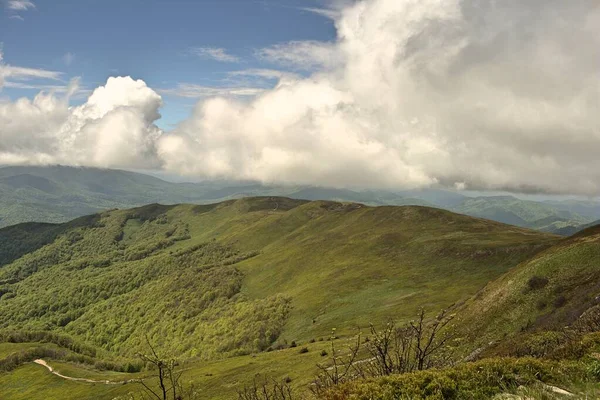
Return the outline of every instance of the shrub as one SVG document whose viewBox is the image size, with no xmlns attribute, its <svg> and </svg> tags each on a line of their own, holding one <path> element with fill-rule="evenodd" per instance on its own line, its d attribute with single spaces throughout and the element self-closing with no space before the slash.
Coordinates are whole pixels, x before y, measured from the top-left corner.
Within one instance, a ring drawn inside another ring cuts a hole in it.
<svg viewBox="0 0 600 400">
<path fill-rule="evenodd" d="M 562 331 L 550 331 L 520 334 L 513 338 L 507 340 L 502 343 L 494 350 L 490 354 L 502 356 L 517 357 L 524 357 L 547 358 L 556 360 L 563 359 L 580 359 L 586 353 L 586 348 L 591 346 L 584 343 L 580 334 L 576 332 L 568 330 Z"/>
<path fill-rule="evenodd" d="M 547 304 L 548 303 L 544 300 L 542 299 L 538 301 L 536 305 L 536 308 L 540 311 L 546 308 Z"/>
<path fill-rule="evenodd" d="M 320 353 L 320 356 L 323 357 L 327 356 L 328 354 L 328 352 L 327 351 L 323 349 Z"/>
<path fill-rule="evenodd" d="M 538 290 L 544 288 L 549 282 L 548 278 L 536 276 L 532 276 L 527 282 L 527 286 L 530 291 Z"/>
<path fill-rule="evenodd" d="M 301 354 L 308 353 L 309 351 L 307 347 L 302 347 L 299 352 Z"/>
<path fill-rule="evenodd" d="M 567 381 L 578 381 L 587 373 L 579 363 L 545 361 L 528 358 L 517 359 L 509 358 L 494 358 L 472 363 L 466 363 L 449 369 L 420 371 L 370 380 L 352 381 L 327 391 L 322 398 L 328 400 L 339 400 L 352 399 L 356 400 L 381 399 L 491 399 L 497 394 L 505 392 L 509 388 L 515 388 L 521 385 L 530 386 L 540 382 L 551 383 L 555 384 Z"/>
<path fill-rule="evenodd" d="M 565 296 L 561 295 L 555 299 L 553 303 L 554 307 L 556 308 L 560 308 L 564 306 L 567 302 L 567 300 Z"/>
<path fill-rule="evenodd" d="M 290 348 L 294 348 L 298 346 L 297 345 L 295 341 L 292 341 L 290 345 Z"/>
</svg>

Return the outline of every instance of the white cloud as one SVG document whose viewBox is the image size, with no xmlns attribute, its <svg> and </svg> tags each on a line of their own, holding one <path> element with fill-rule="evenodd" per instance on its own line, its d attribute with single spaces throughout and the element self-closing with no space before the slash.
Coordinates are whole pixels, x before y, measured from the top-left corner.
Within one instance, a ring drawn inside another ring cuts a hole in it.
<svg viewBox="0 0 600 400">
<path fill-rule="evenodd" d="M 195 47 L 190 49 L 189 48 L 189 53 L 197 56 L 204 59 L 210 59 L 222 62 L 232 63 L 240 61 L 238 57 L 230 54 L 223 48 L 205 47 Z"/>
<path fill-rule="evenodd" d="M 304 70 L 312 70 L 325 67 L 330 68 L 338 65 L 340 61 L 340 55 L 336 46 L 332 43 L 328 43 L 316 41 L 294 41 L 286 43 L 278 44 L 268 47 L 260 49 L 256 52 L 256 56 L 261 60 L 276 64 L 290 68 Z"/>
<path fill-rule="evenodd" d="M 76 107 L 69 107 L 69 99 L 77 90 L 78 82 L 74 81 L 66 94 L 62 98 L 52 94 L 39 93 L 33 100 L 22 98 L 14 102 L 0 103 L 0 164 L 12 164 L 16 163 L 39 164 L 54 163 L 103 167 L 140 168 L 155 168 L 160 164 L 156 158 L 155 144 L 162 132 L 153 124 L 160 116 L 158 111 L 162 103 L 161 97 L 149 88 L 140 80 L 136 81 L 128 77 L 119 78 L 109 78 L 105 86 L 97 88 L 83 105 Z"/>
<path fill-rule="evenodd" d="M 47 70 L 13 66 L 9 65 L 0 65 L 0 74 L 5 78 L 12 78 L 16 80 L 43 79 L 60 80 L 62 73 L 60 72 Z"/>
<path fill-rule="evenodd" d="M 229 76 L 234 77 L 254 77 L 279 80 L 284 79 L 288 79 L 295 80 L 299 79 L 299 75 L 285 71 L 269 69 L 247 69 L 245 70 L 233 71 L 228 73 Z"/>
<path fill-rule="evenodd" d="M 299 9 L 301 10 L 313 13 L 324 17 L 329 19 L 334 20 L 338 19 L 340 16 L 340 11 L 332 9 L 323 8 L 303 7 Z"/>
<path fill-rule="evenodd" d="M 63 85 L 34 84 L 19 82 L 5 82 L 3 87 L 10 88 L 28 90 L 46 91 L 50 92 L 59 93 L 65 93 L 69 90 L 69 86 L 67 84 Z"/>
<path fill-rule="evenodd" d="M 27 0 L 9 0 L 7 1 L 6 2 L 6 7 L 11 10 L 18 11 L 26 11 L 30 9 L 34 9 L 36 5 L 32 2 Z"/>
<path fill-rule="evenodd" d="M 167 170 L 207 176 L 344 186 L 416 187 L 437 184 L 458 188 L 585 193 L 600 192 L 600 76 L 598 72 L 600 53 L 600 9 L 588 2 L 566 2 L 559 0 L 504 1 L 478 0 L 373 0 L 359 2 L 343 10 L 336 22 L 338 37 L 336 43 L 295 42 L 260 51 L 267 60 L 299 68 L 319 68 L 313 76 L 266 92 L 250 103 L 239 103 L 233 100 L 213 99 L 199 104 L 191 118 L 159 141 L 158 150 Z"/>
<path fill-rule="evenodd" d="M 34 79 L 40 79 L 59 80 L 62 74 L 59 72 L 40 69 L 21 67 L 8 65 L 3 62 L 3 51 L 0 43 L 0 89 L 5 85 L 7 85 L 9 79 L 17 81 L 28 81 Z"/>
<path fill-rule="evenodd" d="M 436 184 L 470 190 L 501 190 L 599 195 L 600 191 L 600 81 L 600 9 L 590 2 L 566 2 L 562 0 L 443 0 L 368 0 L 344 8 L 335 22 L 338 34 L 335 43 L 297 42 L 277 47 L 265 58 L 300 69 L 316 69 L 312 76 L 283 78 L 268 70 L 240 72 L 233 78 L 268 79 L 270 89 L 236 85 L 220 88 L 183 84 L 169 91 L 192 97 L 212 97 L 199 102 L 190 118 L 164 135 L 154 125 L 162 99 L 142 82 L 126 78 L 111 79 L 82 106 L 68 108 L 68 97 L 40 94 L 34 99 L 0 103 L 0 163 L 17 162 L 39 163 L 56 162 L 83 165 L 140 168 L 151 166 L 173 173 L 237 179 L 353 187 L 424 187 Z"/>
<path fill-rule="evenodd" d="M 179 97 L 194 98 L 202 98 L 222 96 L 228 96 L 240 97 L 255 96 L 264 92 L 265 89 L 253 87 L 221 87 L 205 86 L 187 83 L 179 83 L 176 88 L 164 89 L 160 89 L 159 92 L 164 95 L 170 95 Z"/>
</svg>

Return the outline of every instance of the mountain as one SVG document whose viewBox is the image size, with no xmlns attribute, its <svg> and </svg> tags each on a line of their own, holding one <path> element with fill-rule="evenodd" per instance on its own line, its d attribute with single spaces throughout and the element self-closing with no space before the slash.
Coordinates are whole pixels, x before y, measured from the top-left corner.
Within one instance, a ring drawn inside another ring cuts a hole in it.
<svg viewBox="0 0 600 400">
<path fill-rule="evenodd" d="M 146 206 L 138 209 L 109 211 L 60 225 L 25 224 L 0 230 L 1 255 L 0 264 L 0 329 L 63 332 L 89 344 L 115 354 L 132 356 L 143 347 L 146 333 L 162 349 L 187 357 L 215 358 L 263 350 L 281 341 L 304 340 L 326 335 L 336 326 L 342 332 L 391 318 L 409 318 L 422 304 L 439 309 L 477 291 L 482 285 L 559 240 L 554 236 L 424 207 L 370 207 L 354 204 L 269 197 L 241 199 L 212 205 Z"/>
<path fill-rule="evenodd" d="M 509 224 L 554 233 L 562 233 L 564 228 L 573 227 L 579 227 L 591 222 L 590 218 L 581 216 L 572 211 L 559 208 L 547 203 L 524 200 L 509 196 L 491 196 L 487 197 L 479 197 L 466 199 L 456 206 L 452 208 L 453 211 L 476 217 L 485 218 Z"/>
<path fill-rule="evenodd" d="M 570 236 L 587 229 L 588 228 L 600 225 L 600 220 L 598 220 L 587 224 L 579 225 L 572 225 L 566 226 L 562 228 L 557 229 L 553 232 L 552 233 L 563 236 Z"/>
<path fill-rule="evenodd" d="M 591 201 L 547 202 L 526 201 L 510 196 L 468 197 L 456 192 L 436 189 L 394 191 L 388 190 L 355 190 L 301 186 L 271 186 L 250 182 L 208 181 L 197 183 L 178 183 L 168 182 L 155 177 L 128 171 L 56 166 L 44 167 L 0 167 L 0 227 L 12 225 L 23 222 L 45 222 L 55 223 L 66 222 L 74 218 L 114 208 L 124 209 L 152 203 L 169 204 L 187 203 L 204 204 L 246 197 L 265 196 L 282 196 L 298 199 L 355 202 L 373 206 L 386 205 L 416 205 L 440 208 L 468 215 L 547 232 L 566 235 L 579 231 L 594 220 L 594 204 L 599 211 L 600 205 Z"/>
<path fill-rule="evenodd" d="M 174 184 L 146 175 L 125 171 L 88 168 L 76 168 L 57 166 L 48 167 L 10 167 L 0 168 L 0 227 L 23 222 L 64 222 L 70 219 L 102 210 L 114 208 L 126 208 L 159 201 L 167 203 L 188 202 L 196 200 L 202 192 L 198 186 L 187 184 Z"/>
<path fill-rule="evenodd" d="M 152 370 L 142 370 L 134 355 L 147 350 L 150 342 L 158 353 L 176 357 L 184 363 L 185 382 L 193 382 L 202 399 L 235 399 L 237 390 L 256 381 L 258 375 L 290 382 L 301 394 L 307 391 L 320 365 L 331 365 L 334 346 L 345 351 L 359 332 L 369 332 L 369 324 L 382 328 L 392 319 L 399 324 L 409 322 L 423 306 L 431 316 L 447 307 L 455 317 L 449 328 L 455 335 L 447 353 L 458 362 L 473 354 L 479 361 L 431 371 L 422 371 L 375 380 L 348 382 L 323 398 L 399 398 L 403 395 L 415 398 L 489 398 L 504 392 L 545 388 L 547 383 L 575 390 L 595 360 L 588 352 L 600 347 L 600 338 L 577 336 L 574 343 L 591 343 L 588 350 L 570 350 L 577 361 L 559 358 L 554 361 L 495 357 L 521 351 L 561 348 L 561 331 L 566 326 L 600 321 L 599 286 L 600 226 L 567 238 L 422 206 L 367 206 L 356 203 L 300 200 L 273 196 L 237 199 L 206 205 L 151 205 L 130 209 L 105 211 L 60 224 L 27 223 L 0 229 L 0 386 L 6 399 L 126 399 L 138 390 L 135 384 L 104 385 L 67 381 L 28 361 L 42 357 L 64 376 L 115 382 L 143 378 L 150 384 Z M 361 362 L 370 359 L 365 347 Z"/>
<path fill-rule="evenodd" d="M 451 308 L 452 322 L 445 329 L 453 340 L 447 348 L 455 362 L 444 368 L 396 374 L 372 379 L 351 379 L 325 392 L 323 399 L 426 398 L 453 399 L 541 399 L 598 398 L 597 352 L 600 345 L 600 226 L 595 226 L 563 240 L 535 255 L 488 284 L 468 300 Z M 381 342 L 383 335 L 376 337 Z"/>
<path fill-rule="evenodd" d="M 600 316 L 600 272 L 599 264 L 600 256 L 600 226 L 595 226 L 559 242 L 528 260 L 487 285 L 457 311 L 457 326 L 468 327 L 467 340 L 475 347 L 487 348 L 490 343 L 505 341 L 509 338 L 528 332 L 559 331 L 565 327 L 581 322 L 582 316 L 591 310 L 595 315 Z"/>
<path fill-rule="evenodd" d="M 240 183 L 225 181 L 209 181 L 198 183 L 178 183 L 168 182 L 155 177 L 128 171 L 91 168 L 79 168 L 59 166 L 48 167 L 8 167 L 0 168 L 0 227 L 26 222 L 43 222 L 58 223 L 67 221 L 77 217 L 113 208 L 129 208 L 152 203 L 170 204 L 187 203 L 204 204 L 237 198 L 269 195 L 311 200 L 326 200 L 359 202 L 372 205 L 390 204 L 395 205 L 431 205 L 424 200 L 407 198 L 391 192 L 356 192 L 352 190 L 287 186 L 283 187 L 267 186 L 255 183 Z"/>
<path fill-rule="evenodd" d="M 600 204 L 598 199 L 594 200 L 581 200 L 572 199 L 568 200 L 563 200 L 559 201 L 553 200 L 547 200 L 543 202 L 550 205 L 558 209 L 567 211 L 578 214 L 584 217 L 591 218 L 596 220 L 600 219 Z"/>
</svg>

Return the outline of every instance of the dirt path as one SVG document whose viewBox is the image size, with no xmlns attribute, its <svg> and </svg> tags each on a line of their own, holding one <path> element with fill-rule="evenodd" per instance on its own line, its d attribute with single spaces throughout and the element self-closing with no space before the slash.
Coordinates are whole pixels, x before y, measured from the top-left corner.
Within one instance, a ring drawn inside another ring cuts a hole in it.
<svg viewBox="0 0 600 400">
<path fill-rule="evenodd" d="M 42 359 L 37 359 L 33 362 L 48 369 L 48 371 L 57 376 L 64 379 L 72 381 L 110 385 L 121 385 L 131 383 L 140 382 L 140 379 L 135 379 L 120 381 L 98 380 L 94 380 L 83 378 L 68 377 L 57 372 L 45 361 Z"/>
</svg>

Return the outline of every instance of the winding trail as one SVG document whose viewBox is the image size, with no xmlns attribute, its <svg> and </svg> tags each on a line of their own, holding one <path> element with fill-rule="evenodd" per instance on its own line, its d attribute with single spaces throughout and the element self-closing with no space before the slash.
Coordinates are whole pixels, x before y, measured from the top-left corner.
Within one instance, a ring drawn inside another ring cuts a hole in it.
<svg viewBox="0 0 600 400">
<path fill-rule="evenodd" d="M 78 378 L 66 376 L 59 373 L 52 368 L 45 360 L 41 359 L 37 359 L 33 361 L 33 362 L 39 365 L 43 366 L 48 369 L 49 372 L 59 377 L 70 381 L 74 381 L 90 383 L 98 384 L 113 385 L 122 385 L 124 384 L 141 382 L 141 379 L 134 379 L 121 381 L 99 380 L 95 380 L 83 378 Z"/>
</svg>

